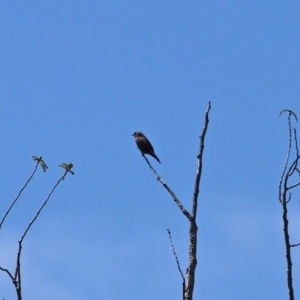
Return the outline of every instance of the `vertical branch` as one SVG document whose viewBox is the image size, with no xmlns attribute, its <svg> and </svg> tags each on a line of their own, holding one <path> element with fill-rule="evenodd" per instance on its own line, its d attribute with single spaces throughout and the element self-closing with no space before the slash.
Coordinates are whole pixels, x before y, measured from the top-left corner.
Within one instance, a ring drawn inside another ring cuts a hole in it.
<svg viewBox="0 0 300 300">
<path fill-rule="evenodd" d="M 207 110 L 205 114 L 205 119 L 204 126 L 202 132 L 200 136 L 200 146 L 199 153 L 197 156 L 197 167 L 195 183 L 193 195 L 193 201 L 192 216 L 196 219 L 199 189 L 200 181 L 202 173 L 203 157 L 204 147 L 204 143 L 207 130 L 209 121 L 209 112 L 211 108 L 211 104 L 209 101 Z"/>
<path fill-rule="evenodd" d="M 205 114 L 205 118 L 204 125 L 202 132 L 200 136 L 200 145 L 199 152 L 197 156 L 197 167 L 196 176 L 193 195 L 192 212 L 192 217 L 190 221 L 189 237 L 190 241 L 189 252 L 190 261 L 187 269 L 186 276 L 185 300 L 193 300 L 193 295 L 195 279 L 195 274 L 197 262 L 197 234 L 198 228 L 196 222 L 196 218 L 197 212 L 199 191 L 200 181 L 202 173 L 203 158 L 204 148 L 204 143 L 209 121 L 209 113 L 211 108 L 211 104 L 209 101 L 207 110 Z"/>
<path fill-rule="evenodd" d="M 197 262 L 197 230 L 198 230 L 196 222 L 197 209 L 198 203 L 199 189 L 202 172 L 203 159 L 204 147 L 204 143 L 209 121 L 209 113 L 211 108 L 211 104 L 209 101 L 207 110 L 205 114 L 205 119 L 204 124 L 200 138 L 200 143 L 199 152 L 197 156 L 197 167 L 196 176 L 193 194 L 192 207 L 192 213 L 188 212 L 171 189 L 154 169 L 149 162 L 145 155 L 143 155 L 148 165 L 152 171 L 155 175 L 157 179 L 162 185 L 166 189 L 173 199 L 175 203 L 179 208 L 183 214 L 190 221 L 189 238 L 190 243 L 189 246 L 189 265 L 186 272 L 186 278 L 183 282 L 183 294 L 184 292 L 183 299 L 186 300 L 193 300 L 193 295 L 195 280 L 195 274 Z M 176 254 L 174 253 L 181 275 L 182 274 Z M 170 238 L 171 239 L 170 233 L 168 230 Z M 174 247 L 172 245 L 172 247 L 174 252 Z"/>
<path fill-rule="evenodd" d="M 289 297 L 289 300 L 294 300 L 293 280 L 292 275 L 292 268 L 291 249 L 289 233 L 289 226 L 288 215 L 287 204 L 291 198 L 291 194 L 290 193 L 287 200 L 287 193 L 285 190 L 284 193 L 282 201 L 283 215 L 282 214 L 283 222 L 283 227 L 285 243 L 286 254 L 287 268 L 287 281 Z"/>
<path fill-rule="evenodd" d="M 294 130 L 294 138 L 295 142 L 296 156 L 299 156 L 299 151 L 297 137 L 297 132 L 295 127 Z"/>
<path fill-rule="evenodd" d="M 287 206 L 291 198 L 291 194 L 290 190 L 296 187 L 300 184 L 299 182 L 293 185 L 288 186 L 288 182 L 289 178 L 293 175 L 295 170 L 299 172 L 297 168 L 299 157 L 298 143 L 297 140 L 296 129 L 294 129 L 294 133 L 296 157 L 294 161 L 289 166 L 289 162 L 291 153 L 292 145 L 292 136 L 291 115 L 293 115 L 297 122 L 297 117 L 293 111 L 287 109 L 280 111 L 280 116 L 282 112 L 288 112 L 288 134 L 289 138 L 288 143 L 287 157 L 284 166 L 282 174 L 280 178 L 279 187 L 279 200 L 282 205 L 282 210 L 283 228 L 285 244 L 287 268 L 287 283 L 289 296 L 289 300 L 295 300 L 294 296 L 292 266 L 291 247 L 295 246 L 290 244 L 289 228 L 288 211 Z"/>
<path fill-rule="evenodd" d="M 290 157 L 290 156 L 292 141 L 291 123 L 290 118 L 291 114 L 289 112 L 288 119 L 288 126 L 289 130 L 288 133 L 289 137 L 288 142 L 288 146 L 287 157 L 284 166 L 282 174 L 280 179 L 279 188 L 279 201 L 282 201 L 282 184 L 283 180 L 288 164 Z"/>
</svg>

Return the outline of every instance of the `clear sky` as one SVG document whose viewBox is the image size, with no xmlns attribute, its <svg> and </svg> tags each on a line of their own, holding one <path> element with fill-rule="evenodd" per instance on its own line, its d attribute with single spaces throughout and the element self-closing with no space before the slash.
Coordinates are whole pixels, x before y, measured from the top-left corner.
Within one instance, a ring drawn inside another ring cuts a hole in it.
<svg viewBox="0 0 300 300">
<path fill-rule="evenodd" d="M 196 166 L 196 157 L 207 103 L 211 100 L 212 106 L 206 143 L 198 213 L 198 261 L 194 299 L 218 300 L 229 299 L 287 299 L 286 272 L 280 204 L 278 200 L 278 184 L 287 150 L 287 116 L 278 117 L 281 109 L 290 108 L 300 115 L 300 1 L 60 1 L 0 1 L 0 70 L 1 152 L 0 159 L 2 180 L 0 213 L 4 213 L 34 168 L 31 155 L 42 155 L 50 169 L 44 174 L 40 168 L 2 228 L 0 238 L 0 265 L 13 271 L 19 237 L 63 171 L 58 164 L 73 161 L 75 174 L 62 182 L 24 241 L 22 259 L 23 297 L 30 300 L 135 299 L 181 299 L 181 281 L 171 249 L 166 229 L 170 227 L 183 271 L 188 266 L 188 222 L 162 186 L 157 181 L 138 151 L 131 135 L 136 130 L 142 130 L 151 141 L 162 164 L 149 157 L 158 172 L 171 187 L 185 206 L 190 210 Z M 300 241 L 300 205 L 296 194 L 291 204 L 291 240 L 295 243 Z M 9 300 L 15 299 L 14 289 L 7 275 L 0 272 L 0 297 Z M 295 294 L 300 298 L 300 249 L 293 249 Z"/>
</svg>

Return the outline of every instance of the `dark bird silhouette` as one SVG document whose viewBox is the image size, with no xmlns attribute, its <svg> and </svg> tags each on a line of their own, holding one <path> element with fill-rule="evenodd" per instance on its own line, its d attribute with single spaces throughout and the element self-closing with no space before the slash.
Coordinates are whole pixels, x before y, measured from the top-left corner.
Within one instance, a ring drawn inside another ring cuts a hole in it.
<svg viewBox="0 0 300 300">
<path fill-rule="evenodd" d="M 145 135 L 141 132 L 135 132 L 131 135 L 135 137 L 135 141 L 139 150 L 140 150 L 143 156 L 145 155 L 143 154 L 148 154 L 153 157 L 160 163 L 160 161 L 158 157 L 156 155 L 154 151 L 153 147 L 150 142 Z"/>
</svg>

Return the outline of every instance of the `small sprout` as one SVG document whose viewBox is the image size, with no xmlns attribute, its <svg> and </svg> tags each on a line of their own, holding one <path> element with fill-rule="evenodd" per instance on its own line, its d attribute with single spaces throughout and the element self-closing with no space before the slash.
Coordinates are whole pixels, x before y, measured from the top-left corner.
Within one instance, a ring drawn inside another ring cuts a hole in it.
<svg viewBox="0 0 300 300">
<path fill-rule="evenodd" d="M 63 168 L 68 172 L 70 172 L 73 176 L 74 174 L 75 173 L 71 170 L 73 167 L 74 166 L 72 162 L 68 163 L 63 163 L 60 165 L 59 166 Z"/>
<path fill-rule="evenodd" d="M 33 160 L 38 161 L 42 168 L 45 173 L 46 171 L 48 168 L 48 167 L 45 162 L 42 158 L 42 155 L 41 157 L 33 156 L 32 155 Z"/>
</svg>

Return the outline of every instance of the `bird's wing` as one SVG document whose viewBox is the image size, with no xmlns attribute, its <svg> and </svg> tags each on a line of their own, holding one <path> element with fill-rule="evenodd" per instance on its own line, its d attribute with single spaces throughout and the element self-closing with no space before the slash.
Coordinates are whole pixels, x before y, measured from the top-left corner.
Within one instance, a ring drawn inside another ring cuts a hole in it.
<svg viewBox="0 0 300 300">
<path fill-rule="evenodd" d="M 153 153 L 154 151 L 153 147 L 149 140 L 145 137 L 145 142 L 146 140 L 147 146 L 149 147 L 149 151 L 150 149 Z"/>
</svg>

